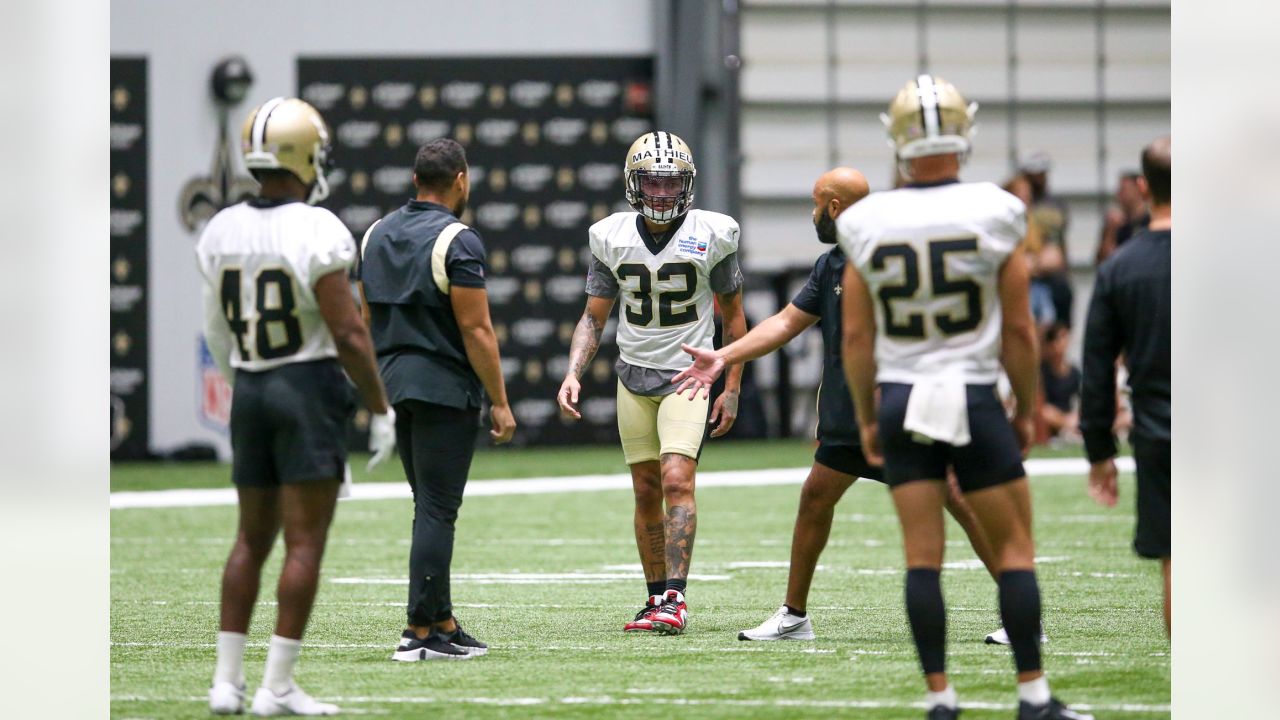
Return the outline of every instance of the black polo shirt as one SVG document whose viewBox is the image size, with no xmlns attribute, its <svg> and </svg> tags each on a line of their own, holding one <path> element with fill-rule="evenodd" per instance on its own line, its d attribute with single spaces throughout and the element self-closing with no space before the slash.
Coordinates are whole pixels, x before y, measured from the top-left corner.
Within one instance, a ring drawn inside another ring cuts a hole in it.
<svg viewBox="0 0 1280 720">
<path fill-rule="evenodd" d="M 412 200 L 373 225 L 362 245 L 361 260 L 357 275 L 362 282 L 371 317 L 371 330 L 381 374 L 392 403 L 410 399 L 464 409 L 480 407 L 483 387 L 469 363 L 448 293 L 443 292 L 433 277 L 432 258 L 437 238 L 445 228 L 458 220 L 447 207 L 431 202 Z M 485 250 L 478 232 L 469 228 L 456 234 L 445 255 L 445 267 L 450 286 L 484 288 Z"/>
<path fill-rule="evenodd" d="M 852 398 L 844 376 L 841 355 L 842 332 L 841 315 L 841 281 L 845 263 L 843 251 L 838 246 L 818 258 L 806 283 L 791 303 L 805 313 L 818 316 L 824 347 L 823 375 L 818 395 L 818 439 L 822 444 L 857 446 L 861 444 Z"/>
<path fill-rule="evenodd" d="M 1129 375 L 1134 421 L 1132 436 L 1143 440 L 1169 442 L 1171 434 L 1171 230 L 1143 231 L 1135 235 L 1100 266 L 1091 300 L 1084 341 L 1081 429 L 1091 463 L 1116 455 L 1116 443 L 1112 431 L 1115 415 L 1115 359 L 1123 352 Z"/>
</svg>

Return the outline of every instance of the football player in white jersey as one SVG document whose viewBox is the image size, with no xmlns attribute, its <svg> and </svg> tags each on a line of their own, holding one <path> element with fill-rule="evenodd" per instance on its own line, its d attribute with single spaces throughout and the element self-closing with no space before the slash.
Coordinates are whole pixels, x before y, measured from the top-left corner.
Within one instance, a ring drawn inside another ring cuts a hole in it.
<svg viewBox="0 0 1280 720">
<path fill-rule="evenodd" d="M 596 353 L 605 326 L 619 295 L 617 417 L 625 460 L 631 470 L 635 500 L 634 530 L 648 589 L 648 601 L 623 630 L 681 634 L 689 622 L 685 594 L 696 530 L 695 473 L 708 422 L 716 425 L 710 437 L 725 435 L 736 420 L 742 365 L 732 366 L 709 418 L 706 398 L 692 403 L 676 395 L 672 379 L 687 363 L 681 344 L 711 349 L 716 300 L 723 317 L 722 343 L 727 344 L 746 333 L 741 290 L 743 279 L 737 260 L 739 227 L 733 217 L 692 208 L 696 171 L 691 151 L 684 141 L 669 132 L 655 131 L 637 138 L 628 152 L 624 170 L 626 199 L 636 211 L 615 213 L 589 228 L 591 262 L 586 285 L 587 305 L 571 341 L 570 366 L 557 397 L 564 418 L 579 419 L 580 377 Z"/>
<path fill-rule="evenodd" d="M 242 147 L 246 165 L 261 185 L 258 197 L 220 211 L 207 224 L 197 246 L 198 267 L 204 278 L 205 334 L 212 355 L 234 391 L 231 415 L 232 475 L 239 498 L 239 528 L 222 579 L 220 632 L 217 641 L 217 663 L 209 700 L 213 714 L 238 714 L 244 711 L 244 647 L 264 563 L 283 527 L 286 552 L 277 590 L 278 616 L 268 649 L 264 677 L 250 708 L 255 715 L 334 715 L 338 707 L 314 700 L 293 681 L 293 672 L 315 595 L 328 530 L 346 471 L 346 424 L 354 405 L 344 368 L 373 416 L 370 441 L 378 462 L 394 449 L 394 418 L 375 363 L 372 342 L 351 293 L 347 272 L 357 253 L 351 233 L 331 211 L 312 206 L 328 194 L 324 175 L 330 132 L 318 112 L 300 99 L 273 98 L 254 110 L 242 128 Z"/>
<path fill-rule="evenodd" d="M 1085 718 L 1051 696 L 1040 658 L 1041 600 L 1035 572 L 1030 495 L 1022 460 L 1032 438 L 1038 364 L 1034 323 L 1029 308 L 1029 267 L 1021 245 L 1027 228 L 1024 203 L 991 183 L 960 183 L 960 168 L 968 153 L 975 106 L 943 79 L 924 74 L 906 83 L 883 117 L 907 186 L 870 195 L 836 219 L 838 241 L 848 259 L 843 278 L 843 360 L 868 460 L 882 462 L 905 538 L 907 613 L 927 685 L 926 704 L 930 720 L 958 717 L 956 694 L 945 673 L 945 610 L 940 582 L 945 536 L 942 511 L 947 498 L 946 469 L 950 465 L 990 544 L 996 561 L 1000 608 L 1015 659 L 1020 720 Z M 1011 424 L 996 394 L 1000 365 L 1008 372 L 1018 404 Z"/>
</svg>

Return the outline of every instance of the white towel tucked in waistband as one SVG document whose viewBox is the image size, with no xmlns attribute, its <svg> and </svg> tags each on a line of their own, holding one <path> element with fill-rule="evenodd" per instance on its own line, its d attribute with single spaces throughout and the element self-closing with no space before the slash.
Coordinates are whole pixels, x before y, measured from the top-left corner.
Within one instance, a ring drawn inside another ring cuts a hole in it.
<svg viewBox="0 0 1280 720">
<path fill-rule="evenodd" d="M 351 495 L 353 484 L 351 469 L 349 463 L 344 463 L 343 474 L 343 478 L 340 485 L 338 495 L 338 499 L 346 498 Z"/>
<path fill-rule="evenodd" d="M 968 445 L 971 440 L 967 410 L 966 385 L 963 377 L 957 374 L 941 376 L 913 384 L 907 405 L 903 426 L 904 430 L 938 441 L 957 446 Z"/>
</svg>

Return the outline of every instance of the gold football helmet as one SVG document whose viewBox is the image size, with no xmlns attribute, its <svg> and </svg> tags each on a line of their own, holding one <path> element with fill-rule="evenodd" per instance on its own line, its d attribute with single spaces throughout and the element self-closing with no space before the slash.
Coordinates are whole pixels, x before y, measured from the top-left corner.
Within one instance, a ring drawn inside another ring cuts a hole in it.
<svg viewBox="0 0 1280 720">
<path fill-rule="evenodd" d="M 890 144 L 900 162 L 924 156 L 955 153 L 966 159 L 970 149 L 977 103 L 968 103 L 955 87 L 942 78 L 922 73 L 903 87 L 890 104 L 888 111 L 880 116 L 888 131 Z"/>
<path fill-rule="evenodd" d="M 307 202 L 313 205 L 328 197 L 329 189 L 325 174 L 330 165 L 330 142 L 331 134 L 327 125 L 316 109 L 302 99 L 277 97 L 262 104 L 250 113 L 243 126 L 241 136 L 242 151 L 246 167 L 252 173 L 257 170 L 288 170 L 311 189 Z"/>
<path fill-rule="evenodd" d="M 627 201 L 636 211 L 658 223 L 668 223 L 683 215 L 693 206 L 696 171 L 691 151 L 685 142 L 674 134 L 663 131 L 654 131 L 637 138 L 629 149 L 624 169 L 624 176 Z"/>
</svg>

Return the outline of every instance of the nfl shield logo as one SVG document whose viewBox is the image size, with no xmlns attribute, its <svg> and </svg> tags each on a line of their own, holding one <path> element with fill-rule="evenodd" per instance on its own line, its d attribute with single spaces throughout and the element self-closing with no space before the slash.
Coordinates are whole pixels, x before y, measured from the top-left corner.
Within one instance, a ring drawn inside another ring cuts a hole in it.
<svg viewBox="0 0 1280 720">
<path fill-rule="evenodd" d="M 200 395 L 198 418 L 202 424 L 214 430 L 224 433 L 228 431 L 232 399 L 232 389 L 220 372 L 202 335 L 198 342 L 198 384 Z"/>
</svg>

